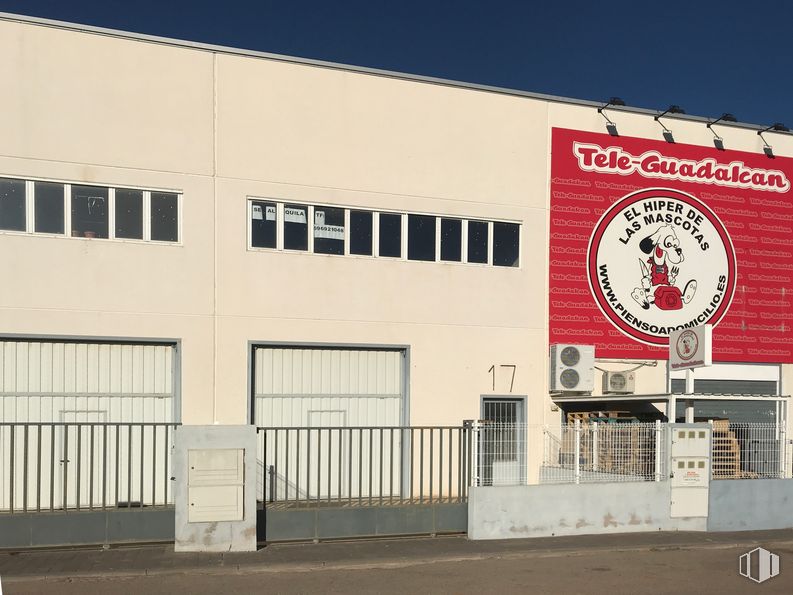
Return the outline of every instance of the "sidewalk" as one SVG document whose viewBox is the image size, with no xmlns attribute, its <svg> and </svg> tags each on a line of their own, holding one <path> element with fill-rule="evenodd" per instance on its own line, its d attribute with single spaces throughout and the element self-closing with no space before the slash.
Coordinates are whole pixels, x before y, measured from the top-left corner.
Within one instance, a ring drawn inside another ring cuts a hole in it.
<svg viewBox="0 0 793 595">
<path fill-rule="evenodd" d="M 774 531 L 729 533 L 685 533 L 679 532 L 563 537 L 497 541 L 469 541 L 463 536 L 427 538 L 366 540 L 299 544 L 274 544 L 251 553 L 174 553 L 172 545 L 127 546 L 108 549 L 86 549 L 31 551 L 16 553 L 0 552 L 0 575 L 4 584 L 68 578 L 161 576 L 185 574 L 211 574 L 218 575 L 376 568 L 396 568 L 440 562 L 458 562 L 470 560 L 537 558 L 603 552 L 619 552 L 750 548 L 757 545 L 793 547 L 793 530 Z"/>
</svg>

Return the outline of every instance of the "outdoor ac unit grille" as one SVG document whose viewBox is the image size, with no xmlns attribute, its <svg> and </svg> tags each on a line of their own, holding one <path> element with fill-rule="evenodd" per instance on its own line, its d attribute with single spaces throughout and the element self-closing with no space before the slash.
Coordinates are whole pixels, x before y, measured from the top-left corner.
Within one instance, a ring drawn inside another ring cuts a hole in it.
<svg viewBox="0 0 793 595">
<path fill-rule="evenodd" d="M 609 388 L 613 390 L 623 390 L 626 388 L 627 380 L 624 374 L 616 373 L 609 375 Z"/>
<path fill-rule="evenodd" d="M 603 377 L 603 393 L 613 393 L 629 394 L 635 392 L 635 378 L 633 372 L 604 372 Z"/>
<path fill-rule="evenodd" d="M 592 392 L 594 383 L 594 347 L 585 345 L 551 345 L 550 362 L 550 391 L 555 392 Z"/>
<path fill-rule="evenodd" d="M 576 366 L 579 362 L 581 358 L 580 351 L 576 347 L 572 346 L 568 346 L 563 348 L 561 352 L 560 359 L 563 365 L 571 367 Z"/>
<path fill-rule="evenodd" d="M 560 381 L 563 387 L 570 390 L 574 390 L 580 383 L 580 377 L 579 373 L 575 370 L 570 368 L 562 371 L 560 375 Z"/>
</svg>

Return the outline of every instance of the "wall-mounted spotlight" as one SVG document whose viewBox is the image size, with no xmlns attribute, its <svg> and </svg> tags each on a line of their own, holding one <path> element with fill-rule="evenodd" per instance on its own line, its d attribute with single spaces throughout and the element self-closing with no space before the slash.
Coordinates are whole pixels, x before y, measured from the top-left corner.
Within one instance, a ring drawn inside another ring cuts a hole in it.
<svg viewBox="0 0 793 595">
<path fill-rule="evenodd" d="M 611 136 L 619 136 L 617 128 L 615 123 L 609 119 L 607 115 L 604 112 L 605 108 L 612 106 L 626 106 L 625 102 L 619 97 L 611 97 L 606 104 L 597 109 L 598 113 L 602 115 L 606 121 L 606 128 L 608 132 Z"/>
<path fill-rule="evenodd" d="M 733 115 L 729 113 L 724 113 L 724 114 L 712 122 L 710 122 L 705 126 L 713 133 L 714 137 L 713 141 L 715 146 L 719 150 L 724 150 L 724 145 L 723 140 L 712 128 L 713 125 L 721 121 L 726 122 L 737 122 L 737 118 Z"/>
<path fill-rule="evenodd" d="M 671 130 L 666 127 L 660 120 L 660 118 L 668 114 L 685 114 L 685 112 L 680 106 L 676 105 L 670 105 L 665 111 L 658 115 L 653 118 L 662 126 L 663 131 L 662 133 L 665 140 L 670 143 L 675 143 L 674 138 Z"/>
<path fill-rule="evenodd" d="M 763 136 L 763 133 L 770 131 L 779 132 L 788 132 L 791 130 L 782 123 L 775 123 L 757 132 L 758 136 L 762 139 L 763 143 L 763 150 L 766 155 L 770 158 L 774 158 L 773 148 L 770 146 Z"/>
</svg>

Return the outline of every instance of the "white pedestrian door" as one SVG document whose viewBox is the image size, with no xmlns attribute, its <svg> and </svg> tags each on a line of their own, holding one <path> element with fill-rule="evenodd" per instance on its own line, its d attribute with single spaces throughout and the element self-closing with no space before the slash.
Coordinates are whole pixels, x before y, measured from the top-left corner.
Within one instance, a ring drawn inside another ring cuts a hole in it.
<svg viewBox="0 0 793 595">
<path fill-rule="evenodd" d="M 512 485 L 524 483 L 526 474 L 525 446 L 523 400 L 511 398 L 483 397 L 482 402 L 482 424 L 480 432 L 479 457 L 479 477 L 482 485 Z"/>
<path fill-rule="evenodd" d="M 707 517 L 708 512 L 709 485 L 711 473 L 711 428 L 709 424 L 698 424 L 670 424 L 671 446 L 670 492 L 671 496 L 670 516 L 674 518 L 689 517 Z"/>
</svg>

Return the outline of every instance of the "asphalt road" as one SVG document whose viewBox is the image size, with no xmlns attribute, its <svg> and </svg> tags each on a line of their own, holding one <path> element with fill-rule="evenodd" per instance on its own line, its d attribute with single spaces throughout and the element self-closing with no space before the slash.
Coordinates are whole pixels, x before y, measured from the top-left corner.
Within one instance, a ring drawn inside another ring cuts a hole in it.
<svg viewBox="0 0 793 595">
<path fill-rule="evenodd" d="M 790 537 L 760 540 L 764 546 L 780 556 L 781 573 L 760 586 L 738 575 L 738 557 L 758 542 L 717 541 L 675 544 L 659 537 L 655 542 L 581 542 L 581 547 L 520 548 L 513 543 L 503 547 L 470 545 L 449 539 L 361 544 L 325 544 L 280 549 L 278 561 L 267 564 L 230 564 L 226 566 L 198 566 L 167 570 L 162 568 L 151 574 L 124 574 L 123 569 L 105 573 L 100 566 L 80 577 L 68 578 L 68 569 L 51 575 L 26 572 L 3 581 L 3 595 L 40 594 L 183 594 L 308 593 L 429 593 L 542 593 L 557 594 L 588 593 L 631 594 L 643 593 L 707 595 L 793 593 L 793 541 Z M 368 548 L 368 556 L 356 556 L 361 547 Z M 345 548 L 352 551 L 352 557 L 344 555 Z M 420 550 L 421 555 L 403 554 Z M 154 556 L 156 550 L 143 553 Z"/>
</svg>

